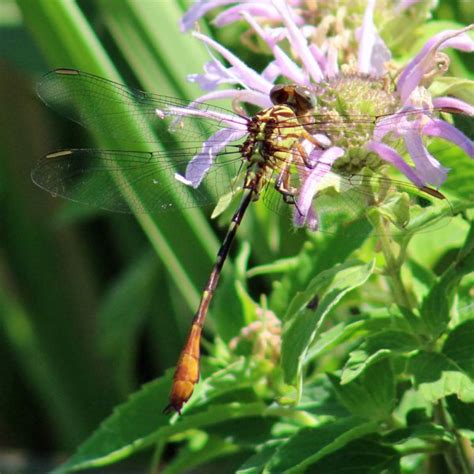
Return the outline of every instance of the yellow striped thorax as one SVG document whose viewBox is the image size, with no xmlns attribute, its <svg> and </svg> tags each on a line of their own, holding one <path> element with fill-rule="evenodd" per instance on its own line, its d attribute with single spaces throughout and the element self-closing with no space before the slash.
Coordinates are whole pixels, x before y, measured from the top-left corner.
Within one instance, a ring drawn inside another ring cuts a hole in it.
<svg viewBox="0 0 474 474">
<path fill-rule="evenodd" d="M 241 149 L 243 157 L 252 163 L 258 164 L 262 167 L 268 166 L 271 168 L 275 165 L 276 161 L 286 161 L 297 143 L 302 140 L 305 134 L 305 129 L 301 124 L 293 109 L 285 105 L 275 105 L 256 114 L 251 121 L 249 125 L 249 134 Z"/>
</svg>

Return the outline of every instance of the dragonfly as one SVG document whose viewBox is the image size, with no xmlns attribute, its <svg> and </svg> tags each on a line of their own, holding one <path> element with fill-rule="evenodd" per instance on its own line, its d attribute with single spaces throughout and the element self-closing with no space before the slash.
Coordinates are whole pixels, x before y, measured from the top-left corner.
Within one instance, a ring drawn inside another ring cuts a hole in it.
<svg viewBox="0 0 474 474">
<path fill-rule="evenodd" d="M 39 161 L 31 173 L 34 183 L 56 196 L 118 212 L 163 212 L 199 206 L 215 205 L 224 195 L 242 193 L 241 198 L 219 250 L 176 367 L 166 413 L 181 412 L 184 405 L 189 400 L 200 377 L 200 343 L 206 315 L 216 290 L 222 269 L 240 224 L 251 202 L 261 198 L 271 210 L 292 209 L 298 213 L 297 199 L 302 177 L 315 167 L 304 144 L 323 149 L 327 145 L 315 138 L 315 132 L 330 135 L 341 130 L 341 124 L 335 124 L 328 115 L 314 113 L 313 92 L 307 88 L 295 85 L 275 85 L 270 93 L 271 106 L 252 115 L 229 110 L 210 104 L 149 93 L 91 74 L 73 69 L 60 68 L 47 73 L 38 84 L 37 93 L 44 103 L 65 117 L 89 129 L 100 130 L 115 143 L 132 143 L 132 148 L 145 148 L 140 150 L 77 148 L 59 150 L 48 154 Z M 377 193 L 386 195 L 389 190 L 406 193 L 421 202 L 437 206 L 450 206 L 441 192 L 428 187 L 418 188 L 405 181 L 383 176 L 373 176 L 351 172 L 347 174 L 318 162 L 325 176 L 335 180 L 337 185 L 328 180 L 327 189 L 314 199 L 322 231 L 334 232 L 341 221 L 334 214 L 342 213 L 343 218 L 355 220 L 367 210 L 367 206 L 377 204 Z M 346 136 L 372 130 L 383 116 L 354 115 L 345 117 L 343 128 Z M 193 173 L 199 175 L 199 184 L 186 182 L 191 161 Z M 150 151 L 154 143 L 161 143 L 164 149 Z M 212 167 L 208 162 L 213 153 Z M 228 139 L 222 146 L 223 135 Z"/>
</svg>

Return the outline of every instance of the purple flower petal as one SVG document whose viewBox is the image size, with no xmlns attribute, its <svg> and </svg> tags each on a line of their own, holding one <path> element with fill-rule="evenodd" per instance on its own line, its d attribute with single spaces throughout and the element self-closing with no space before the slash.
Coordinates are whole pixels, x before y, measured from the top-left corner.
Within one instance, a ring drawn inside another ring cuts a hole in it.
<svg viewBox="0 0 474 474">
<path fill-rule="evenodd" d="M 360 73 L 371 74 L 378 78 L 385 73 L 385 63 L 391 59 L 391 53 L 377 32 L 373 20 L 373 16 L 375 4 L 375 0 L 368 0 L 367 6 L 364 15 L 363 23 L 359 33 L 360 37 L 358 55 L 358 69 Z"/>
<path fill-rule="evenodd" d="M 329 44 L 327 54 L 327 66 L 325 71 L 325 75 L 330 78 L 334 78 L 339 74 L 338 53 L 339 53 L 338 48 L 333 45 L 334 44 Z"/>
<path fill-rule="evenodd" d="M 239 83 L 239 79 L 233 76 L 230 69 L 226 68 L 214 57 L 212 60 L 205 64 L 204 68 L 205 74 L 191 74 L 187 76 L 188 82 L 198 83 L 203 90 L 215 90 L 220 85 L 225 83 L 230 84 L 235 84 Z"/>
<path fill-rule="evenodd" d="M 185 107 L 170 106 L 163 110 L 156 109 L 157 115 L 162 118 L 166 116 L 177 116 L 177 122 L 179 122 L 179 117 L 185 117 L 189 116 L 194 117 L 200 117 L 214 120 L 223 126 L 228 126 L 228 127 L 238 131 L 246 131 L 248 122 L 246 118 L 236 115 L 232 115 L 206 108 L 202 109 L 198 108 L 201 104 L 196 101 L 189 106 Z M 219 94 L 218 93 L 213 93 L 206 95 L 209 96 L 212 94 Z"/>
<path fill-rule="evenodd" d="M 217 154 L 229 143 L 238 140 L 248 132 L 229 129 L 221 129 L 211 136 L 203 144 L 201 152 L 192 159 L 187 166 L 184 178 L 176 172 L 175 177 L 177 180 L 194 188 L 198 187 L 212 165 Z"/>
<path fill-rule="evenodd" d="M 309 47 L 310 51 L 317 62 L 321 70 L 327 75 L 327 70 L 328 66 L 326 57 L 325 56 L 321 50 L 316 44 L 312 43 Z"/>
<path fill-rule="evenodd" d="M 252 15 L 254 17 L 258 17 L 263 20 L 274 22 L 280 20 L 280 15 L 276 9 L 269 3 L 259 2 L 261 3 L 254 2 L 250 3 L 243 3 L 230 8 L 221 13 L 215 18 L 214 23 L 217 27 L 221 27 L 233 22 L 240 20 L 242 18 L 242 14 L 245 13 Z M 299 24 L 301 24 L 302 20 L 300 17 Z"/>
<path fill-rule="evenodd" d="M 246 20 L 259 35 L 267 44 L 271 49 L 275 58 L 276 63 L 280 69 L 280 73 L 295 83 L 303 85 L 309 85 L 308 77 L 307 79 L 302 71 L 275 42 L 259 25 L 252 16 L 245 12 L 242 14 Z"/>
<path fill-rule="evenodd" d="M 409 153 L 411 158 L 415 164 L 417 175 L 426 183 L 439 187 L 445 180 L 449 169 L 442 166 L 428 151 L 424 145 L 420 136 L 415 132 L 408 132 L 404 134 L 404 140 L 406 148 Z"/>
<path fill-rule="evenodd" d="M 316 212 L 313 206 L 311 206 L 308 211 L 307 215 L 306 216 L 306 226 L 309 230 L 313 231 L 317 231 L 318 230 L 319 220 Z"/>
<path fill-rule="evenodd" d="M 434 35 L 425 45 L 417 55 L 405 68 L 398 80 L 397 87 L 403 103 L 405 103 L 413 90 L 419 85 L 424 75 L 436 68 L 436 53 L 440 50 L 449 47 L 462 50 L 467 52 L 474 51 L 474 42 L 465 32 L 473 28 L 474 24 L 460 30 L 447 30 Z"/>
<path fill-rule="evenodd" d="M 281 71 L 279 67 L 278 66 L 276 61 L 271 61 L 265 68 L 262 72 L 262 77 L 268 81 L 272 83 L 274 83 L 274 82 L 279 75 L 281 75 Z"/>
<path fill-rule="evenodd" d="M 306 223 L 310 217 L 314 219 L 314 214 L 310 215 L 310 211 L 313 199 L 318 190 L 320 183 L 323 178 L 331 169 L 331 167 L 335 160 L 344 155 L 345 151 L 339 147 L 332 147 L 322 153 L 316 165 L 308 174 L 304 179 L 303 185 L 301 187 L 294 216 L 294 222 L 295 226 L 300 227 Z"/>
<path fill-rule="evenodd" d="M 451 109 L 474 117 L 474 106 L 471 105 L 459 99 L 454 98 L 450 97 L 437 97 L 432 100 L 433 106 L 437 108 L 446 109 Z"/>
<path fill-rule="evenodd" d="M 428 124 L 423 127 L 423 134 L 430 136 L 433 136 L 445 139 L 455 144 L 464 150 L 466 154 L 473 158 L 474 158 L 474 143 L 458 129 L 449 123 L 439 119 L 433 119 Z"/>
<path fill-rule="evenodd" d="M 293 223 L 295 227 L 301 227 L 306 226 L 309 230 L 313 231 L 317 231 L 319 226 L 319 219 L 317 214 L 313 206 L 310 207 L 306 215 L 301 214 L 299 210 L 295 207 L 293 213 Z"/>
<path fill-rule="evenodd" d="M 421 187 L 425 186 L 426 183 L 418 177 L 414 169 L 407 164 L 402 157 L 396 150 L 391 147 L 387 145 L 374 140 L 371 140 L 366 146 L 367 150 L 375 153 L 380 156 L 383 160 L 391 164 L 401 171 L 405 176 L 417 186 L 421 188 Z"/>
<path fill-rule="evenodd" d="M 256 91 L 244 89 L 225 89 L 208 93 L 197 98 L 195 102 L 199 103 L 202 102 L 207 102 L 211 100 L 228 99 L 239 102 L 244 102 L 252 104 L 262 108 L 267 108 L 273 105 L 268 94 L 264 94 Z"/>
<path fill-rule="evenodd" d="M 284 0 L 273 0 L 276 9 L 278 10 L 287 29 L 290 43 L 296 54 L 301 60 L 308 73 L 315 82 L 320 82 L 324 76 L 318 64 L 310 50 L 303 34 L 294 21 L 292 17 L 293 14 Z"/>
<path fill-rule="evenodd" d="M 403 115 L 401 114 L 388 115 L 388 116 L 377 119 L 375 127 L 373 131 L 373 136 L 374 140 L 379 142 L 383 140 L 384 136 L 391 132 L 398 134 L 398 129 L 403 119 Z"/>
<path fill-rule="evenodd" d="M 228 5 L 235 2 L 235 0 L 197 0 L 182 17 L 180 23 L 180 27 L 183 32 L 193 28 L 195 23 L 209 11 L 220 6 Z"/>
<path fill-rule="evenodd" d="M 263 93 L 269 94 L 273 84 L 267 81 L 259 74 L 254 70 L 250 68 L 236 56 L 217 42 L 206 36 L 200 33 L 195 32 L 193 35 L 216 50 L 233 66 L 232 70 L 234 75 L 240 82 L 243 87 L 253 89 Z"/>
</svg>

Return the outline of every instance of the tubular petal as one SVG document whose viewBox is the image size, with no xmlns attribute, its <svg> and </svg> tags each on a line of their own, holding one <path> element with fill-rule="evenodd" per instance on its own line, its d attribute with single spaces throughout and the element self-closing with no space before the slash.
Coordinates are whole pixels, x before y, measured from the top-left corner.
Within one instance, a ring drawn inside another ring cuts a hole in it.
<svg viewBox="0 0 474 474">
<path fill-rule="evenodd" d="M 434 107 L 438 108 L 447 109 L 453 109 L 471 116 L 474 116 L 474 106 L 466 102 L 456 98 L 448 97 L 438 97 L 434 98 L 432 102 Z"/>
<path fill-rule="evenodd" d="M 344 155 L 345 151 L 339 147 L 332 147 L 323 152 L 315 167 L 311 170 L 305 178 L 299 194 L 295 214 L 294 222 L 297 227 L 300 227 L 305 224 L 307 220 L 313 216 L 309 214 L 310 208 L 311 210 L 312 201 L 318 190 L 318 187 L 322 179 L 331 169 L 331 167 L 335 160 Z"/>
<path fill-rule="evenodd" d="M 435 56 L 438 51 L 447 47 L 450 47 L 468 52 L 474 50 L 474 41 L 464 33 L 474 26 L 473 25 L 460 30 L 448 30 L 440 32 L 432 37 L 415 57 L 405 68 L 398 79 L 397 88 L 400 94 L 402 102 L 405 103 L 413 90 L 417 87 L 425 74 L 435 67 Z"/>
<path fill-rule="evenodd" d="M 369 142 L 366 147 L 368 151 L 371 151 L 375 153 L 386 162 L 391 164 L 401 171 L 405 176 L 417 186 L 421 188 L 426 184 L 423 180 L 418 177 L 414 169 L 407 164 L 402 157 L 396 150 L 389 146 L 374 140 Z"/>
<path fill-rule="evenodd" d="M 411 158 L 415 164 L 417 175 L 426 183 L 439 187 L 445 180 L 449 169 L 442 166 L 427 150 L 418 134 L 414 132 L 409 132 L 404 135 L 404 140 L 406 148 L 409 153 Z"/>
<path fill-rule="evenodd" d="M 423 134 L 430 136 L 433 136 L 445 139 L 455 144 L 464 150 L 466 154 L 473 158 L 474 158 L 474 143 L 458 129 L 452 125 L 440 119 L 432 119 L 423 129 Z"/>
<path fill-rule="evenodd" d="M 192 159 L 187 166 L 185 176 L 175 175 L 175 178 L 183 183 L 192 186 L 194 189 L 198 187 L 214 162 L 216 155 L 229 143 L 239 139 L 245 135 L 248 131 L 240 131 L 229 129 L 223 129 L 218 131 L 210 137 L 203 144 L 201 152 Z"/>
</svg>

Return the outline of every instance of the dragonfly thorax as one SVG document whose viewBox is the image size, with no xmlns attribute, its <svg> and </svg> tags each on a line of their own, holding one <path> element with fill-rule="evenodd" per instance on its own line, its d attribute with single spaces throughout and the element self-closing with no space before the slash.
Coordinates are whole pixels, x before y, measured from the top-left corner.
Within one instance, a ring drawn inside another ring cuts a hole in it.
<svg viewBox="0 0 474 474">
<path fill-rule="evenodd" d="M 241 148 L 241 152 L 244 158 L 252 164 L 258 164 L 259 168 L 271 170 L 278 166 L 280 162 L 288 160 L 295 146 L 302 138 L 304 131 L 293 109 L 288 106 L 282 105 L 276 105 L 260 112 L 253 117 L 248 126 L 248 136 Z"/>
</svg>

